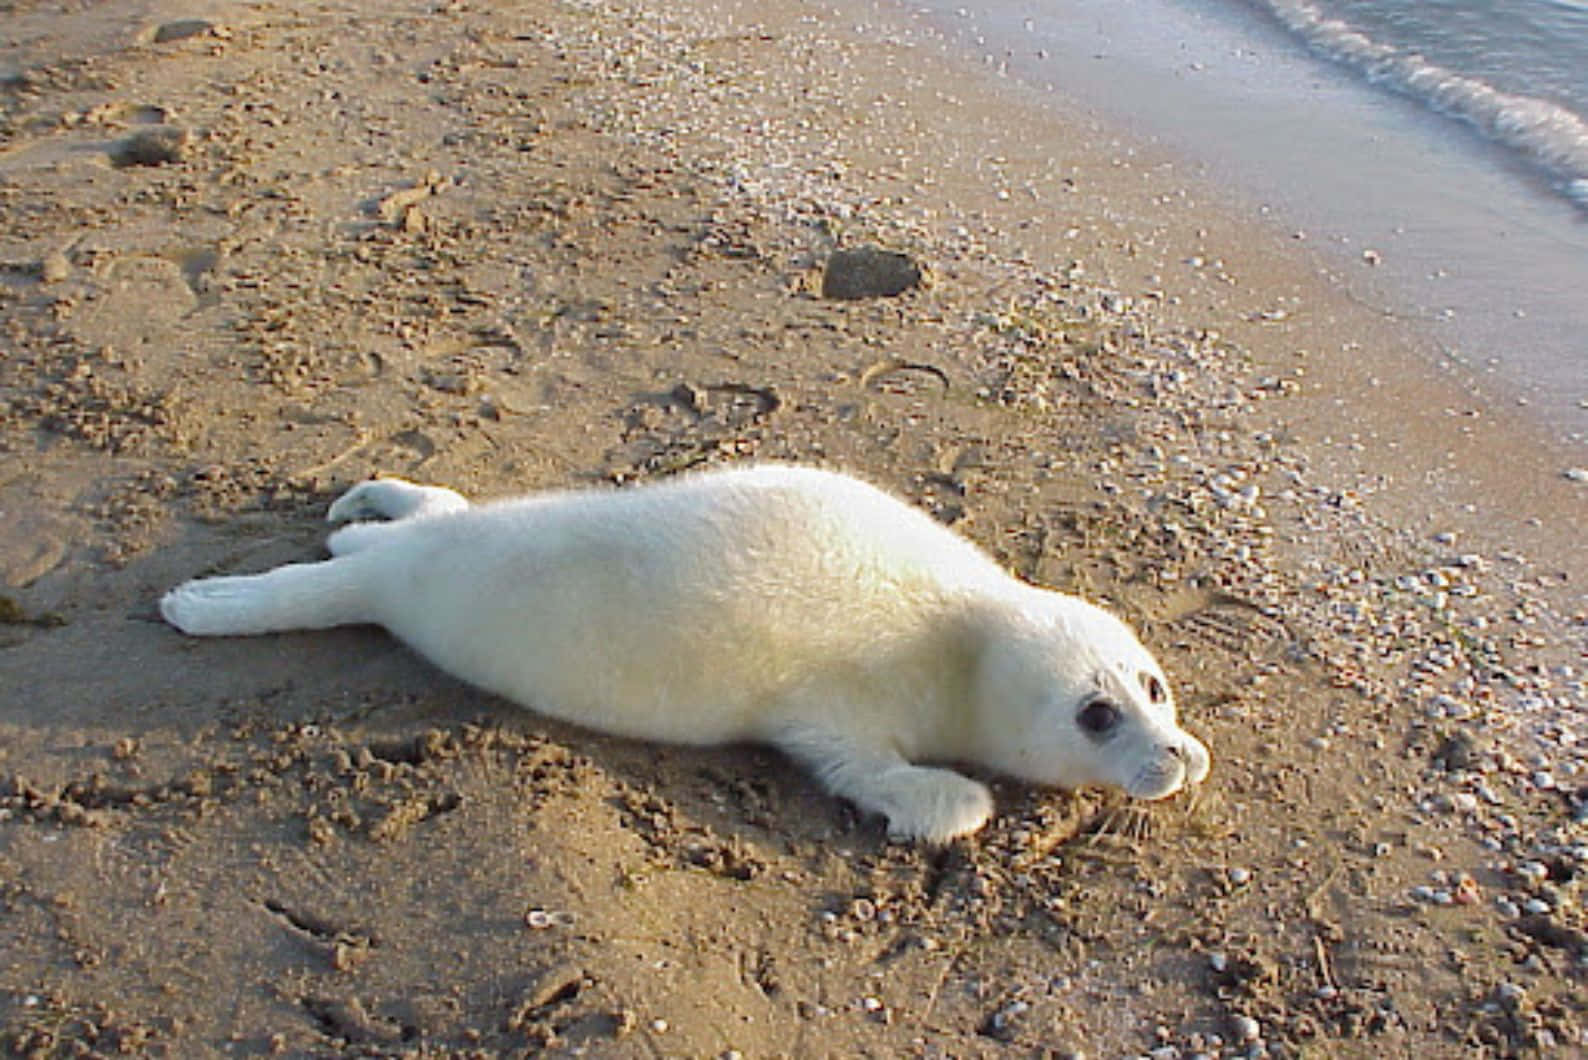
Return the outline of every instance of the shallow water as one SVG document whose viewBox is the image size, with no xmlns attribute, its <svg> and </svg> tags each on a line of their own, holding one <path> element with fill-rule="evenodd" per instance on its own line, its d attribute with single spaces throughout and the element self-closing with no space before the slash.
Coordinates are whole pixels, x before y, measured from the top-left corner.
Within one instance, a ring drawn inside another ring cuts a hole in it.
<svg viewBox="0 0 1588 1060">
<path fill-rule="evenodd" d="M 1476 31 L 1450 9 L 1491 14 L 1479 3 L 1403 4 L 1377 10 L 1373 28 L 1329 21 L 1373 6 L 1342 0 L 1325 5 L 1194 0 L 1001 0 L 972 6 L 929 0 L 915 10 L 1012 76 L 1084 105 L 1194 162 L 1236 201 L 1335 253 L 1340 279 L 1361 300 L 1415 321 L 1454 358 L 1472 367 L 1496 401 L 1520 402 L 1556 436 L 1588 442 L 1588 215 L 1568 194 L 1578 171 L 1588 176 L 1588 138 L 1556 137 L 1554 151 L 1525 152 L 1496 138 L 1475 119 L 1459 120 L 1367 69 L 1363 62 L 1326 59 L 1320 52 L 1341 52 L 1353 33 L 1405 58 L 1418 23 L 1444 31 L 1440 47 L 1457 53 Z M 1538 64 L 1533 99 L 1569 115 L 1588 95 L 1575 53 L 1588 47 L 1588 35 L 1563 43 L 1551 66 L 1519 42 L 1547 38 L 1551 25 L 1588 22 L 1585 5 L 1529 0 L 1506 8 L 1530 11 L 1535 29 L 1524 33 L 1510 17 L 1488 19 L 1514 30 L 1509 52 L 1496 42 L 1453 78 L 1477 82 L 1508 62 Z M 1425 67 L 1449 57 L 1429 47 Z M 1495 94 L 1523 87 L 1496 79 Z M 1281 24 L 1280 9 L 1298 31 Z"/>
<path fill-rule="evenodd" d="M 1282 25 L 1314 51 L 1443 114 L 1455 117 L 1541 171 L 1562 193 L 1588 210 L 1588 5 L 1572 0 L 1326 0 L 1258 0 Z"/>
</svg>

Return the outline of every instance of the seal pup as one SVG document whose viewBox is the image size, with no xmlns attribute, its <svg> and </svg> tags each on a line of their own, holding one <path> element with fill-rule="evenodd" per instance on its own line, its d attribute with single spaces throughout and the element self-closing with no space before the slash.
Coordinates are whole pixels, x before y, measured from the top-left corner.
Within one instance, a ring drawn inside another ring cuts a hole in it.
<svg viewBox="0 0 1588 1060">
<path fill-rule="evenodd" d="M 352 523 L 329 535 L 330 560 L 281 566 L 263 574 L 190 580 L 161 598 L 165 620 L 189 635 L 241 635 L 374 622 L 458 678 L 552 716 L 625 736 L 689 744 L 770 743 L 810 768 L 830 791 L 886 818 L 890 835 L 938 843 L 976 830 L 990 818 L 994 802 L 986 785 L 929 761 L 970 762 L 1030 782 L 1060 786 L 1109 785 L 1140 799 L 1159 799 L 1202 780 L 1210 768 L 1207 748 L 1180 728 L 1164 671 L 1125 624 L 1087 601 L 1015 580 L 978 548 L 918 509 L 848 475 L 798 466 L 760 465 L 693 474 L 631 489 L 542 493 L 475 506 L 451 490 L 387 478 L 359 483 L 330 506 L 328 521 Z"/>
</svg>

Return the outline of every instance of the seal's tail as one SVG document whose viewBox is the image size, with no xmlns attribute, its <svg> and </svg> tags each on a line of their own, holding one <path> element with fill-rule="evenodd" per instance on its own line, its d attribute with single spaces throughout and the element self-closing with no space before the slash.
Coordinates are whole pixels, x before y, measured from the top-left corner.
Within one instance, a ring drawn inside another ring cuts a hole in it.
<svg viewBox="0 0 1588 1060">
<path fill-rule="evenodd" d="M 189 581 L 166 593 L 160 602 L 161 615 L 184 633 L 197 636 L 242 635 L 301 629 L 317 629 L 376 621 L 364 585 L 364 564 L 354 555 L 321 562 L 286 565 L 258 575 L 205 578 Z"/>
</svg>

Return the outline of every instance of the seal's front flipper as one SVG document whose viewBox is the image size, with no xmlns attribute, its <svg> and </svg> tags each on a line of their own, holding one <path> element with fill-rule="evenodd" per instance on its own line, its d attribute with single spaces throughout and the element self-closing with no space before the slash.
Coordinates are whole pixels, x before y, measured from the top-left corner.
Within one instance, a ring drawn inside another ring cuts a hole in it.
<svg viewBox="0 0 1588 1060">
<path fill-rule="evenodd" d="M 382 478 L 361 482 L 345 492 L 329 509 L 326 520 L 333 523 L 373 519 L 397 520 L 461 510 L 469 506 L 467 499 L 450 489 L 420 485 L 396 478 Z"/>
<path fill-rule="evenodd" d="M 197 636 L 244 635 L 300 629 L 319 629 L 374 621 L 363 584 L 366 565 L 359 563 L 356 556 L 315 563 L 286 565 L 262 574 L 191 580 L 166 593 L 159 603 L 162 616 L 182 632 Z"/>
<path fill-rule="evenodd" d="M 890 837 L 940 844 L 979 830 L 993 814 L 993 799 L 986 786 L 949 769 L 913 765 L 892 750 L 870 748 L 835 730 L 813 726 L 792 726 L 777 734 L 772 742 L 811 769 L 832 793 L 849 799 L 864 811 L 885 815 Z"/>
</svg>

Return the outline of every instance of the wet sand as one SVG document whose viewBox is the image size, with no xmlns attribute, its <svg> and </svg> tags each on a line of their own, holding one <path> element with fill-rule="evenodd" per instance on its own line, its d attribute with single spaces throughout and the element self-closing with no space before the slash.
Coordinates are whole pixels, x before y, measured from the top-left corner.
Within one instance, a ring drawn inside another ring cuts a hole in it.
<svg viewBox="0 0 1588 1060">
<path fill-rule="evenodd" d="M 1378 371 L 1418 337 L 1352 302 L 1284 238 L 1224 216 L 1165 162 L 1088 123 L 1070 129 L 901 27 L 813 8 L 348 5 L 330 12 L 248 3 L 195 12 L 165 3 L 68 14 L 23 6 L 8 19 L 1 172 L 0 571 L 8 603 L 0 639 L 0 1035 L 17 1052 L 501 1054 L 748 1056 L 1195 1052 L 1465 1055 L 1581 1046 L 1584 570 L 1562 520 L 1584 489 L 1498 414 L 1473 415 L 1460 379 Z M 1213 747 L 1214 773 L 1198 794 L 1135 812 L 1104 796 L 997 784 L 1000 817 L 977 839 L 938 851 L 901 847 L 767 750 L 652 748 L 555 724 L 446 680 L 370 629 L 220 642 L 187 641 L 157 622 L 157 594 L 194 573 L 253 570 L 319 554 L 324 508 L 340 489 L 378 470 L 443 483 L 479 497 L 568 484 L 598 487 L 750 458 L 845 465 L 916 500 L 1031 579 L 1105 601 L 1140 626 L 1175 680 L 1185 723 Z M 830 252 L 870 241 L 913 254 L 931 281 L 897 298 L 835 303 L 818 295 Z"/>
</svg>

